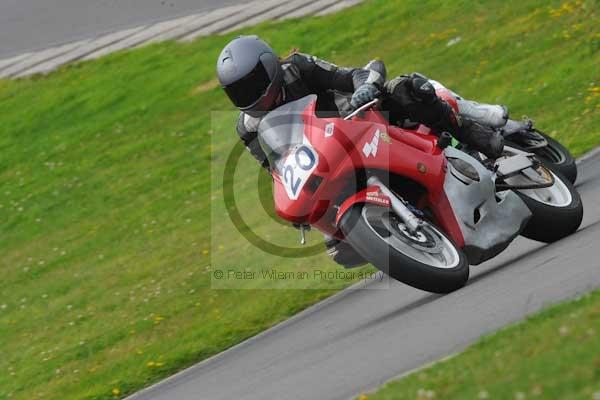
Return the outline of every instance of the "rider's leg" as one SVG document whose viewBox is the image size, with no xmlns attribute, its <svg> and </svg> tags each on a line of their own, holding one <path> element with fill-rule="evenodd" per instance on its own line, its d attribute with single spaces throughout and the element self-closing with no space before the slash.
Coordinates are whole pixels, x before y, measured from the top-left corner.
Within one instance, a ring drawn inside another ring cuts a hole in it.
<svg viewBox="0 0 600 400">
<path fill-rule="evenodd" d="M 456 114 L 451 106 L 436 95 L 434 87 L 427 78 L 419 74 L 413 74 L 409 76 L 401 76 L 386 82 L 385 87 L 386 91 L 389 96 L 386 106 L 392 112 L 397 109 L 406 114 L 410 120 L 422 123 L 429 126 L 438 132 L 446 131 L 450 133 L 458 140 L 470 146 L 490 158 L 498 158 L 502 153 L 504 141 L 500 133 L 469 118 L 461 118 Z"/>
<path fill-rule="evenodd" d="M 492 127 L 493 128 L 499 128 L 505 126 L 509 117 L 508 108 L 503 105 L 496 105 L 480 103 L 470 100 L 465 99 L 456 93 L 446 88 L 437 81 L 429 79 L 429 82 L 433 85 L 435 89 L 444 88 L 448 90 L 456 100 L 458 107 L 458 112 L 460 117 L 471 119 L 483 125 Z"/>
<path fill-rule="evenodd" d="M 482 125 L 491 127 L 496 129 L 501 128 L 505 137 L 511 137 L 511 141 L 526 148 L 539 146 L 545 142 L 544 137 L 539 134 L 533 127 L 533 121 L 526 118 L 522 121 L 518 121 L 509 119 L 508 107 L 501 105 L 495 105 L 479 103 L 471 100 L 466 100 L 456 93 L 446 88 L 438 82 L 430 79 L 429 82 L 433 85 L 435 89 L 444 88 L 453 96 L 456 101 L 458 108 L 458 114 L 463 120 L 470 119 Z"/>
<path fill-rule="evenodd" d="M 494 105 L 479 103 L 474 101 L 461 99 L 457 101 L 460 116 L 466 118 L 472 119 L 484 125 L 494 128 L 500 128 L 506 125 L 509 116 L 507 107 L 502 105 Z"/>
</svg>

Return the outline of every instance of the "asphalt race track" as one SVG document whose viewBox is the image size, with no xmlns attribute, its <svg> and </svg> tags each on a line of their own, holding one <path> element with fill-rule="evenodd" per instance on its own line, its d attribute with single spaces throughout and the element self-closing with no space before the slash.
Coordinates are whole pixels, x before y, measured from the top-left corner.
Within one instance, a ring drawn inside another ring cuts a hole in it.
<svg viewBox="0 0 600 400">
<path fill-rule="evenodd" d="M 107 32 L 145 24 L 159 20 L 167 19 L 196 12 L 207 11 L 235 4 L 247 3 L 251 0 L 51 0 L 1 0 L 0 5 L 0 58 L 28 51 L 49 47 L 53 45 L 91 37 Z"/>
<path fill-rule="evenodd" d="M 552 303 L 571 298 L 600 286 L 600 206 L 600 153 L 581 161 L 577 186 L 583 198 L 585 209 L 584 222 L 577 233 L 557 243 L 547 245 L 520 238 L 496 259 L 472 268 L 471 279 L 465 288 L 446 296 L 432 295 L 395 282 L 390 285 L 372 283 L 366 288 L 353 288 L 342 292 L 266 332 L 172 377 L 129 398 L 132 399 L 175 400 L 194 399 L 227 400 L 302 399 L 345 400 L 372 389 L 390 379 L 431 362 L 460 351 L 484 334 L 521 319 Z"/>
</svg>

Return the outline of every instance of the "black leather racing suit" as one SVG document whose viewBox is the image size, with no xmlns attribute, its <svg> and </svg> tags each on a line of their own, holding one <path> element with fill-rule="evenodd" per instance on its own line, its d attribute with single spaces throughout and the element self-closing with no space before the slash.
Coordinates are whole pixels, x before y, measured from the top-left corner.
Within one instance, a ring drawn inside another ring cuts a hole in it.
<svg viewBox="0 0 600 400">
<path fill-rule="evenodd" d="M 309 55 L 296 53 L 282 61 L 284 80 L 281 98 L 278 105 L 297 100 L 310 94 L 318 95 L 319 110 L 324 111 L 347 112 L 351 111 L 350 100 L 354 91 L 364 84 L 374 84 L 382 93 L 382 109 L 388 112 L 390 123 L 400 125 L 407 121 L 423 123 L 438 132 L 447 131 L 460 141 L 474 147 L 491 158 L 497 158 L 498 143 L 491 143 L 494 132 L 470 119 L 458 117 L 450 105 L 438 97 L 433 86 L 428 78 L 418 73 L 403 75 L 385 82 L 385 67 L 381 61 L 377 61 L 379 68 L 343 68 Z M 252 117 L 242 112 L 238 120 L 237 131 L 241 139 L 254 157 L 260 162 L 263 167 L 267 167 L 266 157 L 256 140 L 257 130 L 260 119 Z"/>
</svg>

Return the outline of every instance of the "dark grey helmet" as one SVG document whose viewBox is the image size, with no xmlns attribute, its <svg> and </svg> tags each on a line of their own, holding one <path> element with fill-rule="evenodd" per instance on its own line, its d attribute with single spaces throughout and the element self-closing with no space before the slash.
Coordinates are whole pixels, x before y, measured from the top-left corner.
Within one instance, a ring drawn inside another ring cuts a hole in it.
<svg viewBox="0 0 600 400">
<path fill-rule="evenodd" d="M 283 82 L 283 71 L 277 56 L 270 46 L 256 36 L 239 36 L 226 45 L 219 56 L 217 63 L 217 72 L 218 78 L 224 90 L 235 106 L 244 112 L 254 117 L 260 117 L 273 108 L 280 93 Z"/>
</svg>

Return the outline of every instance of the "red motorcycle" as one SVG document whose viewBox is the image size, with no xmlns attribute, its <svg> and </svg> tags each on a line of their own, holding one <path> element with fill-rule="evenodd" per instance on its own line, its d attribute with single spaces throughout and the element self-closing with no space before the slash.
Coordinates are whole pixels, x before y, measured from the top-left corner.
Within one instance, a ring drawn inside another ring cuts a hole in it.
<svg viewBox="0 0 600 400">
<path fill-rule="evenodd" d="M 571 183 L 558 172 L 542 164 L 535 155 L 516 148 L 505 147 L 505 156 L 495 161 L 452 147 L 449 134 L 437 136 L 422 124 L 410 130 L 390 125 L 374 100 L 344 118 L 320 113 L 316 95 L 310 95 L 272 110 L 261 120 L 258 130 L 259 141 L 269 160 L 272 170 L 274 203 L 277 214 L 304 230 L 310 227 L 349 243 L 362 257 L 393 278 L 420 289 L 441 294 L 461 288 L 469 278 L 469 265 L 477 265 L 499 254 L 520 234 L 534 240 L 552 242 L 577 231 L 584 213 L 580 197 Z M 439 89 L 438 95 L 445 97 L 444 89 Z"/>
</svg>

